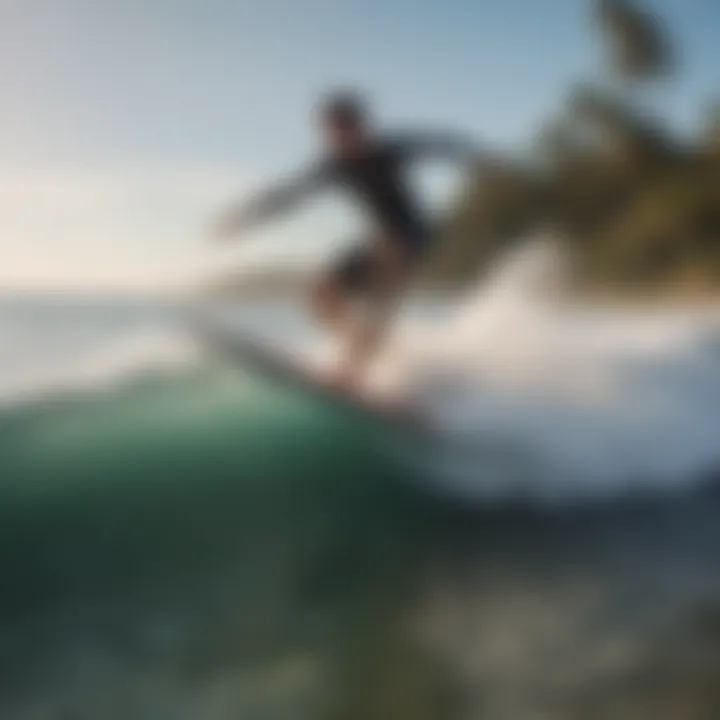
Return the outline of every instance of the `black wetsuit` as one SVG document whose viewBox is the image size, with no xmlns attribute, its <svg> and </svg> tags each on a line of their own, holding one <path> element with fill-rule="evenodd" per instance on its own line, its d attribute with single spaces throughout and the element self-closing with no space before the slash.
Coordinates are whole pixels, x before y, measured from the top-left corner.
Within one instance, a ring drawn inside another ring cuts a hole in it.
<svg viewBox="0 0 720 720">
<path fill-rule="evenodd" d="M 379 239 L 401 249 L 412 262 L 422 258 L 432 242 L 431 223 L 411 189 L 406 177 L 407 166 L 418 157 L 431 156 L 447 156 L 464 160 L 475 159 L 476 153 L 469 143 L 456 137 L 435 135 L 403 135 L 375 140 L 358 156 L 331 156 L 321 160 L 291 180 L 256 198 L 244 212 L 245 220 L 259 220 L 281 212 L 310 194 L 327 187 L 337 186 L 347 190 L 365 212 L 374 227 L 371 233 L 373 239 Z M 333 271 L 337 279 L 350 289 L 363 289 L 373 277 L 376 261 L 372 243 L 364 242 L 341 257 Z"/>
</svg>

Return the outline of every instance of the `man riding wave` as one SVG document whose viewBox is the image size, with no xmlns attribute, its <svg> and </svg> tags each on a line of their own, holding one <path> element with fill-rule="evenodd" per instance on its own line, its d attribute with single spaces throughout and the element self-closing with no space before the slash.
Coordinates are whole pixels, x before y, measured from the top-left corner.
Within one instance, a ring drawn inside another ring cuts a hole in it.
<svg viewBox="0 0 720 720">
<path fill-rule="evenodd" d="M 313 194 L 336 185 L 347 191 L 366 213 L 371 225 L 365 241 L 346 252 L 322 275 L 313 292 L 312 305 L 316 319 L 345 343 L 341 360 L 329 381 L 347 390 L 357 390 L 367 369 L 381 347 L 390 327 L 390 321 L 415 272 L 435 241 L 431 221 L 410 187 L 405 174 L 409 164 L 417 158 L 439 156 L 474 163 L 479 157 L 476 149 L 463 138 L 449 134 L 407 132 L 386 136 L 375 132 L 363 102 L 355 94 L 341 93 L 328 98 L 320 110 L 320 123 L 326 150 L 324 156 L 290 180 L 267 190 L 221 217 L 216 230 L 221 238 L 235 237 L 291 209 Z"/>
</svg>

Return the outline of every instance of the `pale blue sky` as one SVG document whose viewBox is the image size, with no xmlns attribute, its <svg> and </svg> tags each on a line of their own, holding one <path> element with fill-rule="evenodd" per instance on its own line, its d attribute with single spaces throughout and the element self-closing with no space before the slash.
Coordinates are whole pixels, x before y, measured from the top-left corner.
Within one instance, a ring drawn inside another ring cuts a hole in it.
<svg viewBox="0 0 720 720">
<path fill-rule="evenodd" d="M 0 283 L 7 285 L 161 285 L 231 261 L 208 251 L 200 232 L 209 214 L 230 197 L 295 166 L 313 153 L 316 144 L 309 113 L 317 94 L 336 85 L 361 86 L 372 99 L 380 119 L 387 124 L 447 127 L 472 133 L 482 142 L 522 149 L 540 122 L 554 111 L 569 83 L 596 75 L 599 53 L 586 0 L 191 0 L 0 0 L 0 157 L 0 241 L 3 254 Z M 683 80 L 667 90 L 664 101 L 678 125 L 693 126 L 704 99 L 718 93 L 720 6 L 716 0 L 653 0 L 683 48 Z M 250 247 L 275 247 L 293 252 L 321 245 L 358 226 L 353 217 L 328 208 L 268 229 Z"/>
</svg>

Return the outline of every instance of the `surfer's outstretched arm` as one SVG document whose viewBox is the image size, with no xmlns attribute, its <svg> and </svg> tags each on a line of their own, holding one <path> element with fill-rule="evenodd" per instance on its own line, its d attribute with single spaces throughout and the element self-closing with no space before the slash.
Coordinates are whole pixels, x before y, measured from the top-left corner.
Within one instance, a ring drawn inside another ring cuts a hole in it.
<svg viewBox="0 0 720 720">
<path fill-rule="evenodd" d="M 290 210 L 326 185 L 329 174 L 325 164 L 319 163 L 283 182 L 262 192 L 221 215 L 214 228 L 214 235 L 221 239 L 227 239 L 243 233 Z"/>
<path fill-rule="evenodd" d="M 425 132 L 408 132 L 398 137 L 397 142 L 402 152 L 408 157 L 448 159 L 468 166 L 473 170 L 489 159 L 486 153 L 474 142 L 467 137 L 457 133 L 447 132 L 427 131 Z"/>
</svg>

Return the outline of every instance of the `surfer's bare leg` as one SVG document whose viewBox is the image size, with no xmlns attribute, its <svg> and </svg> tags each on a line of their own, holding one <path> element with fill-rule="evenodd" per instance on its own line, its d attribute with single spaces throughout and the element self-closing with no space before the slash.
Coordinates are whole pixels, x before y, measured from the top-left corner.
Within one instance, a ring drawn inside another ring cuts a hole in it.
<svg viewBox="0 0 720 720">
<path fill-rule="evenodd" d="M 344 349 L 356 323 L 354 298 L 349 291 L 337 277 L 332 274 L 328 274 L 320 279 L 316 285 L 312 294 L 311 302 L 313 314 L 316 320 L 329 334 L 338 339 L 343 349 L 342 360 L 328 375 L 326 380 L 330 383 L 346 390 L 352 390 L 354 386 L 354 379 L 346 370 L 347 364 L 344 360 Z"/>
<path fill-rule="evenodd" d="M 410 267 L 404 254 L 392 247 L 379 248 L 375 275 L 363 313 L 351 318 L 347 325 L 346 347 L 339 366 L 339 375 L 349 385 L 355 387 L 361 383 L 369 367 L 387 340 L 392 322 L 407 284 Z"/>
<path fill-rule="evenodd" d="M 318 322 L 340 341 L 341 355 L 329 381 L 348 390 L 357 389 L 364 377 L 365 373 L 386 339 L 392 319 L 409 277 L 410 264 L 406 254 L 401 249 L 389 245 L 373 248 L 366 248 L 349 254 L 333 269 L 321 278 L 314 290 L 312 297 L 313 314 Z M 359 295 L 363 296 L 364 302 L 359 301 Z"/>
<path fill-rule="evenodd" d="M 317 322 L 332 333 L 340 333 L 345 331 L 350 313 L 350 299 L 346 291 L 338 281 L 331 275 L 326 275 L 319 280 L 313 291 L 311 301 L 313 314 Z"/>
</svg>

